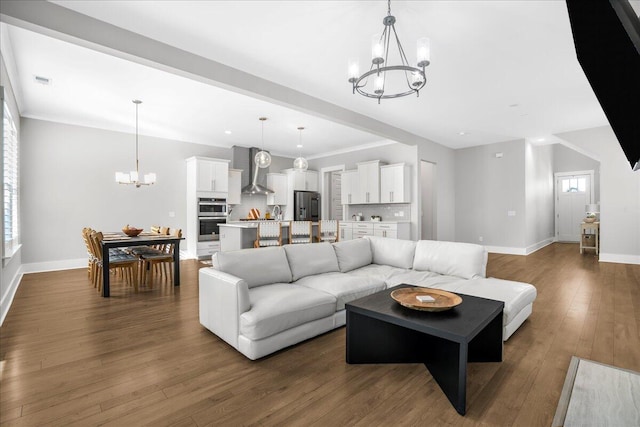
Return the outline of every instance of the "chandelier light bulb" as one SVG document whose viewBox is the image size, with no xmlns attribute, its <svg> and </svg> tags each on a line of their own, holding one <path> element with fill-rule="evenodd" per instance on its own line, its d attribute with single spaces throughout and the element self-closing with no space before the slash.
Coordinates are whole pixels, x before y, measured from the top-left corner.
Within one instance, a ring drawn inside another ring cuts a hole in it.
<svg viewBox="0 0 640 427">
<path fill-rule="evenodd" d="M 423 37 L 417 40 L 417 63 L 418 67 L 427 67 L 430 63 L 430 41 L 427 37 Z"/>
<path fill-rule="evenodd" d="M 348 62 L 348 70 L 349 82 L 353 83 L 354 82 L 356 81 L 359 76 L 359 63 L 358 59 L 354 58 L 350 58 Z"/>
<path fill-rule="evenodd" d="M 372 63 L 377 65 L 385 62 L 383 57 L 384 53 L 384 49 L 383 38 L 381 38 L 379 34 L 374 34 L 372 37 Z"/>
<path fill-rule="evenodd" d="M 424 81 L 423 75 L 420 72 L 416 71 L 412 73 L 412 86 L 417 87 L 421 86 Z"/>
<path fill-rule="evenodd" d="M 374 86 L 374 92 L 377 94 L 382 94 L 384 91 L 384 76 L 385 75 L 381 74 L 375 77 Z"/>
<path fill-rule="evenodd" d="M 294 160 L 294 169 L 302 171 L 306 171 L 308 168 L 308 163 L 306 159 L 302 157 L 299 157 Z"/>
</svg>

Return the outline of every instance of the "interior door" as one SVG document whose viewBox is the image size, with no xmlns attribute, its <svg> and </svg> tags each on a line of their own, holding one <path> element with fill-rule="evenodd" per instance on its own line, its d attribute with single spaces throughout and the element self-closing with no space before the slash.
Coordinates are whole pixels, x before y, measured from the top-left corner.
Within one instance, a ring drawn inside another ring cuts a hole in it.
<svg viewBox="0 0 640 427">
<path fill-rule="evenodd" d="M 571 242 L 578 242 L 580 239 L 580 225 L 586 214 L 585 209 L 585 205 L 591 203 L 591 175 L 587 174 L 581 174 L 579 175 L 571 175 L 557 176 L 556 181 L 556 219 L 557 237 L 558 241 Z"/>
</svg>

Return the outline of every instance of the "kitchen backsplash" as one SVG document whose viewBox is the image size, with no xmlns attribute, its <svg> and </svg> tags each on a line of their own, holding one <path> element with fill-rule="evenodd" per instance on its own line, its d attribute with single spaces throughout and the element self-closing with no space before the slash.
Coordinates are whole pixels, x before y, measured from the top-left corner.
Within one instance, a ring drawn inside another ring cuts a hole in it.
<svg viewBox="0 0 640 427">
<path fill-rule="evenodd" d="M 364 205 L 349 205 L 347 208 L 347 217 L 343 218 L 346 220 L 351 220 L 353 215 L 362 214 L 365 221 L 370 220 L 370 217 L 375 215 L 380 216 L 382 221 L 411 221 L 411 204 L 407 203 L 408 204 L 378 204 L 372 205 L 368 204 Z"/>
<path fill-rule="evenodd" d="M 236 221 L 243 218 L 247 218 L 249 213 L 250 209 L 254 208 L 259 210 L 261 218 L 263 217 L 267 209 L 266 196 L 262 195 L 241 194 L 241 204 L 231 206 L 231 211 L 228 216 L 228 221 Z"/>
</svg>

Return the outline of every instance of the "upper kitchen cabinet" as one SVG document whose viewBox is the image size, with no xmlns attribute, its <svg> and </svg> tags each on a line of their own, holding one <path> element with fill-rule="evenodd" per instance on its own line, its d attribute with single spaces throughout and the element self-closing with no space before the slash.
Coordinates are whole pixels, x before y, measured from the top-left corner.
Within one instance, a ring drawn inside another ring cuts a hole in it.
<svg viewBox="0 0 640 427">
<path fill-rule="evenodd" d="M 318 172 L 309 170 L 305 171 L 299 171 L 292 169 L 287 169 L 283 171 L 287 176 L 288 185 L 288 189 L 291 194 L 294 190 L 307 191 L 318 191 Z"/>
<path fill-rule="evenodd" d="M 187 167 L 188 175 L 194 178 L 196 191 L 199 197 L 227 197 L 229 189 L 229 160 L 198 157 L 192 157 L 187 160 Z"/>
<path fill-rule="evenodd" d="M 341 173 L 341 204 L 344 205 L 353 204 L 357 204 L 361 202 L 360 198 L 359 177 L 358 170 L 349 170 Z"/>
<path fill-rule="evenodd" d="M 358 177 L 360 191 L 359 197 L 360 201 L 358 203 L 366 204 L 367 203 L 380 203 L 380 170 L 381 162 L 377 160 L 372 161 L 357 163 Z"/>
<path fill-rule="evenodd" d="M 386 165 L 380 167 L 380 203 L 411 203 L 410 186 L 410 167 L 402 162 L 398 164 Z"/>
<path fill-rule="evenodd" d="M 275 192 L 267 195 L 267 205 L 287 205 L 287 195 L 288 191 L 287 182 L 287 175 L 280 173 L 267 173 L 267 187 Z"/>
<path fill-rule="evenodd" d="M 228 190 L 227 203 L 231 205 L 236 205 L 241 204 L 241 182 L 242 170 L 236 169 L 229 169 L 228 180 Z"/>
</svg>

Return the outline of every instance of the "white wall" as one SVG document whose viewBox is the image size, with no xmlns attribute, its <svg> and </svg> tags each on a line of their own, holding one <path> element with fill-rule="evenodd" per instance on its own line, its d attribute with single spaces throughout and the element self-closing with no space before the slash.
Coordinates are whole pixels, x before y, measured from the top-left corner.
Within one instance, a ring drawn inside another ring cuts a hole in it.
<svg viewBox="0 0 640 427">
<path fill-rule="evenodd" d="M 552 242 L 554 238 L 555 229 L 554 214 L 554 184 L 553 180 L 554 150 L 552 145 L 537 146 L 526 142 L 525 149 L 525 193 L 526 215 L 525 238 L 525 252 L 530 253 Z"/>
<path fill-rule="evenodd" d="M 456 241 L 482 244 L 493 247 L 495 251 L 517 252 L 526 246 L 525 170 L 525 140 L 518 140 L 456 150 L 455 209 Z M 508 216 L 508 211 L 514 211 L 516 216 Z M 501 158 L 496 157 L 496 153 L 503 153 Z"/>
<path fill-rule="evenodd" d="M 0 265 L 0 325 L 3 322 L 18 286 L 19 281 L 21 277 L 22 253 L 22 249 L 18 249 L 17 251 L 11 258 L 3 259 Z M 5 67 L 5 62 L 4 57 L 0 54 L 0 84 L 4 89 L 4 97 L 7 102 L 11 114 L 14 119 L 18 135 L 18 140 L 22 140 L 22 135 L 19 117 L 20 117 L 15 95 Z M 3 192 L 0 192 L 0 204 L 4 205 Z M 19 221 L 20 228 L 24 230 L 23 224 Z M 3 108 L 0 104 L 0 109 Z M 4 172 L 4 165 L 2 169 Z"/>
<path fill-rule="evenodd" d="M 570 144 L 577 147 L 600 161 L 600 220 L 601 224 L 600 237 L 600 261 L 640 264 L 640 171 L 633 172 L 610 126 L 570 132 L 555 135 Z"/>
</svg>

